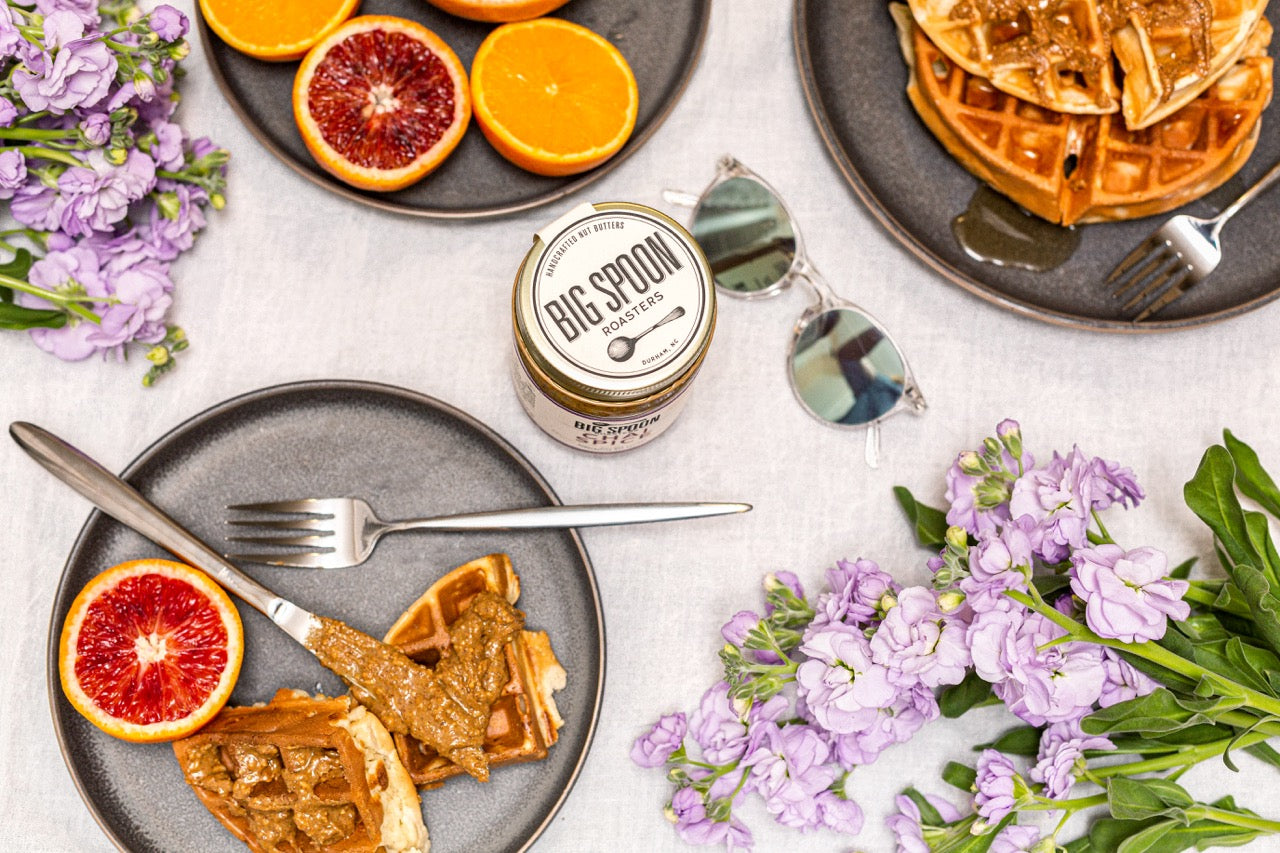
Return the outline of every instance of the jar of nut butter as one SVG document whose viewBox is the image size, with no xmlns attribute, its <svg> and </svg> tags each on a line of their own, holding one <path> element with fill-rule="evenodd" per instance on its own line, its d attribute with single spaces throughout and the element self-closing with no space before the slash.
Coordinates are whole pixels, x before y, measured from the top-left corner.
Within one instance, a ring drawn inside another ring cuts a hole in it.
<svg viewBox="0 0 1280 853">
<path fill-rule="evenodd" d="M 714 284 L 706 259 L 691 235 L 672 219 L 651 208 L 632 203 L 612 202 L 580 205 L 538 232 L 517 274 L 512 299 L 515 353 L 513 375 L 518 396 L 526 412 L 545 432 L 566 445 L 591 452 L 608 453 L 640 447 L 670 427 L 681 410 L 713 337 L 716 312 Z"/>
</svg>

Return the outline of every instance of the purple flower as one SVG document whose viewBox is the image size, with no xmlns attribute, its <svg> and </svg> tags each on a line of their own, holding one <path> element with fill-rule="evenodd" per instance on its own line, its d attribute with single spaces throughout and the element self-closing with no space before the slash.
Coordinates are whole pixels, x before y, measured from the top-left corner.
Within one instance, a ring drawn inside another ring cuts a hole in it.
<svg viewBox="0 0 1280 853">
<path fill-rule="evenodd" d="M 1146 496 L 1130 468 L 1120 466 L 1118 463 L 1096 458 L 1091 463 L 1092 484 L 1090 489 L 1092 497 L 1092 508 L 1096 510 L 1105 510 L 1113 503 L 1118 503 L 1124 506 L 1135 507 Z"/>
<path fill-rule="evenodd" d="M 1181 621 L 1189 616 L 1190 606 L 1181 599 L 1189 587 L 1188 581 L 1167 579 L 1167 560 L 1163 552 L 1147 546 L 1126 552 L 1117 545 L 1103 544 L 1093 548 L 1082 548 L 1072 555 L 1072 591 L 1084 601 L 1087 626 L 1101 636 L 1130 643 L 1157 640 L 1164 636 L 1169 616 Z"/>
<path fill-rule="evenodd" d="M 771 726 L 759 747 L 743 759 L 743 765 L 751 768 L 751 783 L 764 799 L 766 808 L 783 825 L 804 829 L 814 828 L 822 821 L 814 798 L 818 793 L 827 789 L 835 779 L 836 771 L 828 761 L 830 750 L 825 740 L 808 725 L 790 725 L 785 727 Z"/>
<path fill-rule="evenodd" d="M 111 122 L 107 113 L 95 112 L 82 119 L 79 128 L 86 141 L 95 146 L 104 146 L 110 141 L 111 131 Z"/>
<path fill-rule="evenodd" d="M 652 768 L 663 766 L 667 761 L 682 745 L 687 729 L 686 715 L 680 711 L 660 718 L 649 731 L 634 742 L 631 752 L 632 761 L 641 767 Z"/>
<path fill-rule="evenodd" d="M 829 591 L 819 596 L 814 624 L 839 623 L 861 626 L 869 624 L 878 617 L 884 596 L 896 594 L 898 588 L 891 576 L 883 571 L 873 561 L 860 559 L 853 562 L 839 560 L 836 567 L 825 572 Z"/>
<path fill-rule="evenodd" d="M 0 149 L 0 199 L 7 199 L 12 198 L 16 190 L 25 184 L 28 176 L 25 156 L 21 151 L 11 148 Z"/>
<path fill-rule="evenodd" d="M 732 817 L 728 820 L 714 820 L 707 815 L 706 802 L 724 796 L 727 790 L 736 789 L 738 777 L 727 775 L 714 782 L 706 797 L 693 787 L 682 787 L 675 792 L 668 810 L 669 817 L 676 825 L 677 832 L 682 840 L 693 845 L 714 845 L 725 843 L 727 852 L 752 850 L 753 839 L 747 827 Z"/>
<path fill-rule="evenodd" d="M 62 213 L 66 206 L 66 202 L 55 187 L 50 187 L 39 181 L 32 181 L 21 187 L 14 194 L 9 208 L 15 220 L 24 225 L 37 230 L 54 233 L 58 233 Z"/>
<path fill-rule="evenodd" d="M 1077 447 L 1066 458 L 1056 453 L 1047 468 L 1030 470 L 1014 483 L 1010 503 L 1011 517 L 1029 516 L 1035 523 L 1032 539 L 1036 552 L 1048 562 L 1056 563 L 1066 559 L 1070 549 L 1086 546 L 1091 501 L 1091 467 Z"/>
<path fill-rule="evenodd" d="M 814 800 L 820 824 L 837 832 L 854 835 L 861 831 L 864 821 L 862 810 L 855 801 L 848 799 L 832 790 L 819 792 Z"/>
<path fill-rule="evenodd" d="M 47 15 L 44 21 L 44 51 L 35 53 L 15 68 L 12 77 L 13 85 L 27 106 L 34 111 L 47 110 L 55 114 L 61 114 L 81 106 L 93 106 L 105 97 L 115 77 L 117 61 L 100 34 L 84 37 L 86 23 L 75 11 L 59 10 Z"/>
<path fill-rule="evenodd" d="M 895 744 L 907 742 L 928 722 L 938 718 L 940 711 L 933 690 L 917 683 L 911 688 L 900 692 L 895 702 L 862 720 L 863 727 L 859 731 L 842 734 L 828 733 L 833 756 L 843 769 L 848 770 L 873 763 L 884 749 Z"/>
<path fill-rule="evenodd" d="M 0 126 L 5 127 L 10 127 L 18 117 L 18 111 L 15 105 L 9 100 L 5 98 L 0 98 Z"/>
<path fill-rule="evenodd" d="M 932 848 L 925 839 L 925 828 L 920 810 L 916 803 L 908 795 L 898 795 L 894 800 L 899 812 L 886 819 L 886 825 L 894 834 L 898 844 L 899 853 L 931 853 Z M 960 819 L 960 812 L 951 804 L 941 799 L 925 795 L 927 802 L 934 808 L 945 823 L 952 823 Z"/>
<path fill-rule="evenodd" d="M 803 585 L 797 575 L 788 571 L 780 571 L 766 576 L 765 585 L 766 591 L 775 588 L 779 585 L 787 587 L 797 598 L 804 600 L 805 596 Z M 766 615 L 772 613 L 774 608 L 772 604 L 766 604 Z"/>
<path fill-rule="evenodd" d="M 1034 525 L 1030 519 L 1022 518 L 1005 524 L 999 531 L 988 531 L 980 535 L 978 543 L 970 550 L 969 569 L 971 576 L 980 582 L 990 581 L 1008 572 L 1016 572 L 1025 579 L 1030 573 L 1033 561 L 1033 549 L 1031 535 Z"/>
<path fill-rule="evenodd" d="M 181 127 L 177 124 L 165 121 L 156 123 L 152 129 L 156 137 L 156 141 L 151 147 L 149 154 L 155 161 L 158 168 L 171 171 L 178 171 L 183 165 L 185 154 L 184 146 L 185 140 L 185 135 Z"/>
<path fill-rule="evenodd" d="M 726 623 L 721 627 L 721 634 L 725 641 L 733 645 L 741 647 L 745 643 L 748 633 L 757 626 L 760 621 L 760 616 L 753 611 L 745 610 L 737 613 Z"/>
<path fill-rule="evenodd" d="M 110 296 L 109 281 L 101 272 L 97 256 L 92 250 L 82 247 L 75 247 L 64 251 L 52 251 L 33 264 L 28 274 L 28 281 L 33 285 L 49 290 L 62 290 L 104 300 Z M 86 359 L 100 350 L 90 337 L 99 329 L 95 324 L 73 317 L 60 329 L 40 328 L 31 330 L 30 335 L 37 346 L 64 360 L 73 361 Z M 17 303 L 28 307 L 47 308 L 49 304 L 35 296 L 19 292 L 14 295 Z M 100 303 L 94 302 L 94 308 L 99 307 Z"/>
<path fill-rule="evenodd" d="M 899 593 L 896 605 L 889 609 L 869 643 L 873 660 L 888 670 L 893 681 L 900 686 L 909 686 L 917 681 L 931 688 L 958 683 L 964 678 L 970 659 L 964 636 L 966 626 L 950 623 L 939 611 L 933 592 L 925 587 L 910 587 Z"/>
<path fill-rule="evenodd" d="M 1032 853 L 1040 838 L 1038 827 L 1014 824 L 1006 827 L 994 838 L 989 849 L 989 853 Z"/>
<path fill-rule="evenodd" d="M 68 234 L 76 236 L 108 231 L 128 214 L 129 205 L 149 193 L 155 185 L 155 164 L 150 158 L 136 149 L 130 151 L 124 164 L 115 166 L 108 162 L 105 153 L 98 148 L 85 153 L 86 167 L 70 167 L 58 179 L 58 189 L 65 202 L 60 218 L 61 228 Z"/>
<path fill-rule="evenodd" d="M 876 715 L 876 711 L 889 705 L 896 699 L 898 691 L 891 682 L 888 669 L 872 660 L 869 642 L 860 632 L 846 626 L 836 624 L 807 632 L 800 650 L 810 658 L 799 665 L 796 675 L 798 693 L 818 723 L 828 730 L 838 734 L 862 730 Z"/>
<path fill-rule="evenodd" d="M 1077 718 L 1097 701 L 1105 678 L 1100 647 L 1080 642 L 1049 644 L 1065 636 L 1066 632 L 1042 616 L 1018 606 L 1005 609 L 994 609 L 976 614 L 966 633 L 974 667 L 979 676 L 993 685 L 993 691 L 1015 715 L 1035 726 Z"/>
<path fill-rule="evenodd" d="M 35 5 L 40 14 L 47 16 L 60 12 L 74 14 L 83 24 L 86 29 L 95 27 L 101 21 L 98 9 L 98 0 L 35 0 Z"/>
<path fill-rule="evenodd" d="M 24 57 L 33 49 L 20 32 L 18 28 L 23 22 L 18 13 L 12 8 L 6 4 L 0 4 L 0 57 L 8 58 L 13 57 Z"/>
<path fill-rule="evenodd" d="M 1109 707 L 1115 704 L 1149 694 L 1159 686 L 1157 682 L 1135 668 L 1112 650 L 1103 648 L 1103 665 L 1105 678 L 1098 704 L 1102 707 Z"/>
<path fill-rule="evenodd" d="M 1038 762 L 1028 773 L 1031 780 L 1045 784 L 1043 795 L 1055 799 L 1065 799 L 1085 763 L 1084 756 L 1085 750 L 1110 750 L 1116 747 L 1107 737 L 1086 735 L 1081 728 L 1078 719 L 1055 724 L 1046 728 L 1041 737 Z"/>
<path fill-rule="evenodd" d="M 748 730 L 741 712 L 728 696 L 729 685 L 721 680 L 703 694 L 699 707 L 691 717 L 690 734 L 702 749 L 707 762 L 718 764 L 726 764 L 739 759 L 746 750 Z"/>
<path fill-rule="evenodd" d="M 150 28 L 163 41 L 172 42 L 182 38 L 188 33 L 189 25 L 187 17 L 174 7 L 167 5 L 159 5 L 151 13 L 148 20 Z"/>
<path fill-rule="evenodd" d="M 156 344 L 167 334 L 164 319 L 172 303 L 173 284 L 169 276 L 167 265 L 154 261 L 148 261 L 126 269 L 111 277 L 111 289 L 116 301 L 101 310 L 101 324 L 88 336 L 88 340 L 103 350 L 116 349 L 133 340 Z"/>
<path fill-rule="evenodd" d="M 1020 778 L 1011 760 L 997 750 L 985 749 L 976 765 L 976 793 L 974 797 L 974 806 L 980 817 L 988 824 L 997 824 L 1017 807 L 1019 796 L 1017 789 Z"/>
</svg>

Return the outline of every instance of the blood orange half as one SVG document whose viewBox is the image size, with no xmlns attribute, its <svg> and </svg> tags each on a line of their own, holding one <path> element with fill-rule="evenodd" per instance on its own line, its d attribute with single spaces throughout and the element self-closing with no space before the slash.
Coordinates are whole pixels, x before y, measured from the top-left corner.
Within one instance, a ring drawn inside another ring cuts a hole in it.
<svg viewBox="0 0 1280 853">
<path fill-rule="evenodd" d="M 99 729 L 122 739 L 141 742 L 173 740 L 190 734 L 212 718 L 228 700 L 237 679 L 243 655 L 243 629 L 237 610 L 225 592 L 199 570 L 167 560 L 140 560 L 123 563 L 93 578 L 75 598 L 64 622 L 59 649 L 59 673 L 64 693 L 75 708 Z"/>
<path fill-rule="evenodd" d="M 305 145 L 320 166 L 344 182 L 365 190 L 392 191 L 411 185 L 440 165 L 462 139 L 472 114 L 466 71 L 451 48 L 430 30 L 413 21 L 390 16 L 370 15 L 352 18 L 318 43 L 303 59 L 295 79 L 293 98 L 294 116 Z"/>
</svg>

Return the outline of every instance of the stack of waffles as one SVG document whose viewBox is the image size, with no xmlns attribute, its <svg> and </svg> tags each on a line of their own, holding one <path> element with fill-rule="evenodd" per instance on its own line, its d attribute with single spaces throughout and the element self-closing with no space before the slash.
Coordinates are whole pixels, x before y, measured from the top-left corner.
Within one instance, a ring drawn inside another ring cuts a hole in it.
<svg viewBox="0 0 1280 853">
<path fill-rule="evenodd" d="M 1035 214 L 1061 224 L 1135 218 L 1167 211 L 1211 191 L 1238 171 L 1258 141 L 1260 117 L 1272 94 L 1271 27 L 1263 15 L 1267 0 L 910 0 L 910 10 L 895 8 L 911 73 L 907 93 L 918 114 L 947 150 L 972 173 Z"/>
</svg>

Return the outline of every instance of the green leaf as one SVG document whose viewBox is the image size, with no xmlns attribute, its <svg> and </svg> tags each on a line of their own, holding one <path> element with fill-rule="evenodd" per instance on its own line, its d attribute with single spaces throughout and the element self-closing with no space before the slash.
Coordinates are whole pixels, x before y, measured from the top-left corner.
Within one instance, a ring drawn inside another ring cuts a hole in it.
<svg viewBox="0 0 1280 853">
<path fill-rule="evenodd" d="M 1240 564 L 1235 567 L 1234 579 L 1249 606 L 1259 633 L 1272 650 L 1280 652 L 1280 599 L 1275 595 L 1271 585 L 1264 573 L 1252 565 Z"/>
<path fill-rule="evenodd" d="M 958 718 L 972 708 L 996 702 L 989 683 L 985 681 L 974 672 L 969 670 L 962 682 L 944 688 L 939 697 L 939 705 L 943 716 L 947 718 Z"/>
<path fill-rule="evenodd" d="M 1224 628 L 1216 615 L 1205 613 L 1207 614 L 1194 614 L 1181 622 L 1175 622 L 1171 625 L 1193 642 L 1225 641 L 1233 635 Z"/>
<path fill-rule="evenodd" d="M 1260 834 L 1256 831 L 1227 825 L 1211 821 L 1199 821 L 1185 827 L 1174 820 L 1163 820 L 1133 834 L 1117 849 L 1117 853 L 1178 853 L 1191 849 L 1204 850 L 1210 847 L 1241 846 L 1253 840 Z"/>
<path fill-rule="evenodd" d="M 1195 804 L 1194 799 L 1180 786 L 1173 782 L 1161 778 L 1139 779 L 1117 777 L 1110 780 L 1107 786 L 1107 796 L 1109 809 L 1113 817 L 1124 820 L 1142 820 L 1154 817 L 1171 817 L 1183 825 L 1189 825 L 1191 821 L 1185 810 Z"/>
<path fill-rule="evenodd" d="M 1277 768 L 1280 768 L 1280 752 L 1278 752 L 1266 742 L 1261 742 L 1245 748 L 1244 751 L 1258 759 Z"/>
<path fill-rule="evenodd" d="M 918 502 L 907 488 L 898 485 L 893 491 L 898 502 L 912 524 L 916 538 L 921 545 L 933 549 L 945 548 L 945 536 L 948 525 L 945 512 Z"/>
<path fill-rule="evenodd" d="M 948 762 L 941 774 L 943 781 L 965 792 L 973 792 L 976 781 L 976 770 L 972 767 L 956 762 Z"/>
<path fill-rule="evenodd" d="M 1277 551 L 1270 533 L 1268 518 L 1262 513 L 1254 511 L 1249 511 L 1244 513 L 1246 525 L 1252 547 L 1260 556 L 1268 578 L 1273 587 L 1280 587 L 1280 555 Z"/>
<path fill-rule="evenodd" d="M 979 745 L 974 749 L 994 749 L 1007 755 L 1020 756 L 1036 756 L 1039 752 L 1041 736 L 1041 730 L 1033 726 L 1020 726 L 1006 732 L 992 742 Z"/>
<path fill-rule="evenodd" d="M 35 260 L 31 252 L 25 248 L 17 249 L 14 258 L 0 266 L 0 274 L 13 278 L 25 280 Z"/>
<path fill-rule="evenodd" d="M 1070 586 L 1070 575 L 1066 573 L 1038 574 L 1031 580 L 1042 598 L 1048 598 L 1061 590 Z"/>
<path fill-rule="evenodd" d="M 1191 571 L 1198 559 L 1197 557 L 1192 557 L 1177 566 L 1169 572 L 1169 577 L 1176 579 L 1185 579 L 1189 578 Z"/>
<path fill-rule="evenodd" d="M 904 793 L 917 807 L 921 816 L 921 825 L 926 826 L 933 826 L 938 827 L 946 825 L 941 815 L 922 793 L 914 788 L 907 788 Z"/>
<path fill-rule="evenodd" d="M 1238 439 L 1228 430 L 1224 430 L 1224 442 L 1234 462 L 1236 469 L 1235 483 L 1241 494 L 1253 500 L 1273 516 L 1280 518 L 1280 490 L 1261 464 L 1255 451 L 1248 445 Z"/>
<path fill-rule="evenodd" d="M 1229 452 L 1218 444 L 1207 449 L 1194 476 L 1184 487 L 1184 498 L 1188 507 L 1210 527 L 1233 564 L 1260 565 L 1262 556 L 1253 549 L 1241 506 L 1234 490 L 1235 467 Z"/>
<path fill-rule="evenodd" d="M 66 325 L 67 315 L 63 312 L 58 310 L 36 309 L 16 305 L 10 302 L 0 302 L 0 329 L 15 330 L 25 330 L 35 328 L 60 328 Z"/>
<path fill-rule="evenodd" d="M 1199 699 L 1177 695 L 1165 688 L 1159 688 L 1150 694 L 1113 705 L 1093 713 L 1082 721 L 1083 730 L 1090 734 L 1131 733 L 1151 737 L 1158 737 L 1166 733 L 1179 731 L 1193 726 L 1212 722 L 1218 717 L 1243 705 L 1243 701 L 1229 697 Z"/>
</svg>

